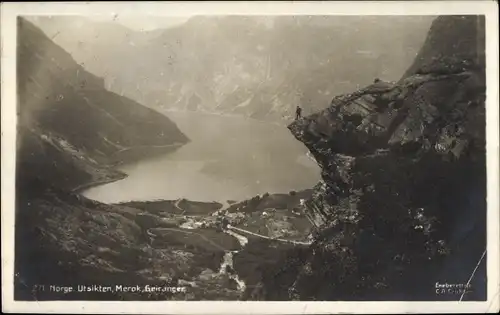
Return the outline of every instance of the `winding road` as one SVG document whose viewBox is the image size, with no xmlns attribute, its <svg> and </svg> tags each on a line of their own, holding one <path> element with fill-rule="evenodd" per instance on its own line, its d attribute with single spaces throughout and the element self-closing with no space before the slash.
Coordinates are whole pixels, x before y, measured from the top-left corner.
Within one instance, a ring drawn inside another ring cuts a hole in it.
<svg viewBox="0 0 500 315">
<path fill-rule="evenodd" d="M 238 240 L 242 246 L 245 246 L 248 241 L 245 237 L 234 232 L 232 230 L 251 235 L 261 238 L 271 240 L 297 245 L 302 245 L 307 246 L 312 244 L 312 242 L 307 242 L 290 240 L 278 238 L 274 238 L 256 233 L 246 230 L 229 225 L 228 224 L 226 233 L 238 239 Z M 153 228 L 156 230 L 162 230 L 173 231 L 188 234 L 192 234 L 197 235 L 218 248 L 222 250 L 226 250 L 221 246 L 208 238 L 202 234 L 191 231 L 185 231 L 184 229 L 170 228 Z M 151 229 L 148 229 L 146 233 L 152 237 L 156 237 L 158 236 L 151 232 Z"/>
<path fill-rule="evenodd" d="M 278 238 L 274 238 L 255 233 L 253 232 L 228 225 L 228 229 L 231 230 L 235 230 L 244 233 L 256 236 L 265 239 L 277 241 L 285 243 L 288 243 L 298 245 L 302 245 L 307 246 L 312 244 L 312 242 L 303 242 L 299 241 L 289 240 Z"/>
<path fill-rule="evenodd" d="M 152 239 L 159 236 L 150 230 L 154 229 L 157 231 L 170 231 L 192 235 L 196 235 L 217 248 L 225 252 L 219 270 L 219 274 L 225 274 L 236 282 L 239 291 L 244 293 L 247 287 L 244 281 L 240 279 L 233 265 L 233 256 L 241 250 L 228 250 L 219 244 L 211 240 L 204 235 L 191 230 L 187 231 L 182 228 L 164 228 L 153 228 L 147 229 L 147 233 Z M 243 249 L 248 243 L 248 238 L 235 232 L 238 232 L 255 236 L 261 238 L 290 244 L 307 246 L 311 244 L 311 242 L 305 242 L 289 240 L 278 238 L 273 238 L 239 228 L 232 226 L 228 224 L 226 229 L 224 229 L 224 233 L 232 236 L 237 239 Z M 178 199 L 174 205 L 180 209 L 179 204 L 182 199 Z"/>
</svg>

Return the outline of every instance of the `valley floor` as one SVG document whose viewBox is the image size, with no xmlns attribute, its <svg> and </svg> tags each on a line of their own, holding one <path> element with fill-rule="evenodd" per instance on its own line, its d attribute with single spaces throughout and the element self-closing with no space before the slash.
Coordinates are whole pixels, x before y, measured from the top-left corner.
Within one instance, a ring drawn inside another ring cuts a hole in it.
<svg viewBox="0 0 500 315">
<path fill-rule="evenodd" d="M 261 280 L 262 257 L 253 252 L 256 243 L 267 255 L 269 260 L 292 247 L 307 244 L 311 226 L 300 210 L 301 200 L 309 195 L 309 191 L 291 194 L 279 194 L 259 196 L 244 202 L 228 204 L 197 202 L 180 199 L 143 202 L 130 202 L 118 204 L 103 204 L 86 198 L 80 195 L 54 191 L 18 200 L 19 214 L 17 232 L 18 243 L 16 267 L 16 300 L 49 300 L 53 299 L 74 300 L 159 299 L 190 300 L 234 300 L 244 298 Z M 176 293 L 152 292 L 124 292 L 116 288 L 120 286 L 162 286 L 183 287 L 184 291 Z M 114 288 L 108 292 L 78 292 L 78 286 L 98 285 Z M 73 287 L 73 292 L 55 292 L 51 289 L 34 290 L 34 285 Z"/>
</svg>

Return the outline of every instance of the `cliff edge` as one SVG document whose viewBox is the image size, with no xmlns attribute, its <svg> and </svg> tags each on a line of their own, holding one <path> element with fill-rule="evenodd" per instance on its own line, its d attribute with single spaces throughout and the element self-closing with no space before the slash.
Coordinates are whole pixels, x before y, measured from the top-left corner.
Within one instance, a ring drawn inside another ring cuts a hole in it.
<svg viewBox="0 0 500 315">
<path fill-rule="evenodd" d="M 313 196 L 306 203 L 308 214 L 316 226 L 315 243 L 306 251 L 294 251 L 263 279 L 266 289 L 259 293 L 267 299 L 334 300 L 459 300 L 461 294 L 437 294 L 435 283 L 466 283 L 486 248 L 486 186 L 484 16 L 441 16 L 434 21 L 422 49 L 402 79 L 396 83 L 379 81 L 351 94 L 336 97 L 329 108 L 294 122 L 288 127 L 296 138 L 306 145 L 322 169 L 322 180 L 315 188 Z M 486 273 L 484 260 L 471 283 L 473 289 L 463 298 L 485 300 Z"/>
</svg>

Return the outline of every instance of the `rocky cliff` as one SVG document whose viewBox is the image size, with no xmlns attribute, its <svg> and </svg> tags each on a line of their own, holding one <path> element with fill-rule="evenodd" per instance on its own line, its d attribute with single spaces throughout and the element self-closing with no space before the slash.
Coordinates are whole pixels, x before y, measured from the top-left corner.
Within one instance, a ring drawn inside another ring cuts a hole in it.
<svg viewBox="0 0 500 315">
<path fill-rule="evenodd" d="M 422 49 L 402 79 L 396 84 L 379 81 L 353 93 L 336 97 L 329 108 L 294 122 L 289 127 L 294 136 L 308 147 L 322 169 L 322 180 L 307 203 L 308 213 L 317 226 L 315 242 L 308 250 L 294 251 L 263 277 L 264 288 L 255 298 L 317 300 L 459 300 L 460 294 L 436 294 L 435 282 L 466 284 L 486 247 L 485 232 L 486 228 L 485 101 L 484 18 L 475 16 L 442 16 L 434 21 Z M 485 259 L 472 281 L 472 292 L 465 295 L 466 299 L 485 299 Z"/>
<path fill-rule="evenodd" d="M 166 117 L 127 98 L 108 91 L 104 88 L 104 80 L 86 71 L 72 59 L 68 53 L 56 45 L 42 32 L 29 22 L 23 19 L 18 19 L 18 64 L 17 68 L 18 88 L 18 184 L 23 186 L 18 190 L 25 191 L 43 185 L 54 185 L 59 188 L 72 189 L 89 182 L 102 181 L 123 176 L 119 172 L 112 170 L 110 166 L 138 156 L 137 152 L 141 153 L 151 153 L 155 150 L 165 150 L 187 142 L 187 137 Z"/>
<path fill-rule="evenodd" d="M 90 71 L 104 77 L 108 88 L 154 108 L 201 111 L 226 114 L 235 114 L 261 119 L 279 120 L 292 117 L 295 106 L 300 103 L 313 112 L 327 107 L 333 95 L 347 92 L 369 83 L 375 76 L 395 80 L 401 76 L 421 46 L 433 17 L 414 17 L 276 16 L 194 16 L 182 25 L 168 29 L 145 32 L 135 32 L 111 23 L 101 24 L 83 20 L 64 21 L 54 17 L 50 19 L 40 17 L 37 22 L 57 43 L 68 48 L 72 55 Z M 77 38 L 71 35 L 75 32 L 82 34 Z"/>
</svg>

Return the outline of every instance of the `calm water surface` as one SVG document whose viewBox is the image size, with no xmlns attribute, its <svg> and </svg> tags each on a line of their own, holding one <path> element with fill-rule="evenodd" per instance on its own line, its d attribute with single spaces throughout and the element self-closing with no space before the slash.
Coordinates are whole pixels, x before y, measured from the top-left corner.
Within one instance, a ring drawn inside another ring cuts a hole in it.
<svg viewBox="0 0 500 315">
<path fill-rule="evenodd" d="M 287 193 L 292 190 L 299 190 L 313 187 L 320 180 L 320 170 L 316 163 L 306 156 L 307 148 L 300 142 L 295 139 L 286 127 L 239 117 L 227 117 L 207 114 L 168 112 L 167 114 L 192 141 L 174 152 L 130 164 L 122 165 L 119 169 L 129 175 L 125 179 L 91 188 L 83 192 L 86 197 L 104 202 L 118 202 L 134 200 L 173 199 L 181 198 L 202 201 L 244 200 L 265 192 L 274 193 Z"/>
</svg>

